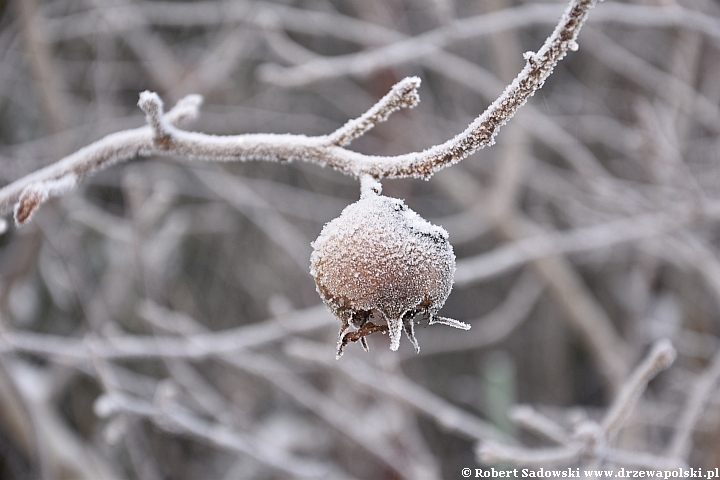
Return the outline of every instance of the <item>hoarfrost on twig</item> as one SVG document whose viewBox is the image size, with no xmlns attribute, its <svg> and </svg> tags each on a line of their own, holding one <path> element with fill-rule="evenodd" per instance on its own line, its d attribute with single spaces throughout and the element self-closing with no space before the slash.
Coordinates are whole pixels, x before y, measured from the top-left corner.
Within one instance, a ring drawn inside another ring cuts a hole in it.
<svg viewBox="0 0 720 480">
<path fill-rule="evenodd" d="M 371 175 L 376 178 L 390 177 L 394 178 L 413 177 L 428 179 L 435 173 L 466 158 L 477 150 L 493 144 L 498 131 L 543 84 L 555 66 L 574 46 L 579 31 L 597 0 L 572 0 L 554 31 L 499 98 L 464 131 L 446 142 L 420 152 L 388 157 L 363 155 L 341 147 L 364 133 L 398 109 L 415 106 L 419 79 L 413 77 L 403 80 L 387 95 L 365 114 L 328 136 L 281 135 L 259 134 L 228 136 L 216 136 L 176 129 L 172 124 L 192 117 L 200 102 L 198 96 L 187 97 L 166 115 L 162 115 L 162 102 L 155 93 L 142 92 L 139 104 L 146 114 L 149 127 L 126 131 L 111 135 L 49 166 L 10 184 L 0 190 L 0 214 L 7 213 L 19 199 L 23 190 L 31 183 L 54 181 L 72 173 L 76 180 L 116 163 L 138 157 L 173 155 L 209 161 L 243 161 L 256 160 L 281 162 L 302 161 L 331 167 L 353 176 Z M 27 200 L 30 215 L 39 203 Z M 25 220 L 30 216 L 20 215 Z"/>
</svg>

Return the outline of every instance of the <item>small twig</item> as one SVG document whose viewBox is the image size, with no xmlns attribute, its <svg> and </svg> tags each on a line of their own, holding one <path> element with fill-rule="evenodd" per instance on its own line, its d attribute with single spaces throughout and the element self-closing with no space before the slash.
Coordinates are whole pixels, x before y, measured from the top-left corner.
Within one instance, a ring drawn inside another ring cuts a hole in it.
<svg viewBox="0 0 720 480">
<path fill-rule="evenodd" d="M 648 89 L 671 104 L 678 99 L 682 99 L 682 108 L 685 114 L 692 116 L 707 129 L 715 133 L 720 133 L 720 110 L 714 100 L 709 99 L 682 80 L 655 67 L 650 63 L 634 55 L 626 49 L 616 43 L 608 36 L 596 31 L 590 30 L 585 34 L 589 40 L 589 50 L 611 70 Z"/>
<path fill-rule="evenodd" d="M 196 119 L 199 113 L 199 109 L 203 102 L 203 96 L 195 94 L 190 94 L 180 99 L 172 109 L 164 115 L 164 121 L 168 124 L 177 127 L 183 126 Z"/>
<path fill-rule="evenodd" d="M 564 445 L 568 444 L 570 439 L 568 435 L 562 428 L 562 427 L 547 417 L 536 411 L 532 406 L 526 405 L 519 405 L 512 408 L 509 412 L 509 418 L 517 425 L 527 430 L 538 434 L 560 445 Z"/>
<path fill-rule="evenodd" d="M 533 261 L 533 265 L 538 274 L 548 286 L 548 290 L 566 313 L 571 326 L 581 333 L 597 363 L 600 371 L 613 395 L 618 391 L 629 372 L 632 353 L 629 345 L 619 334 L 606 311 L 586 285 L 578 272 L 564 256 L 555 255 Z M 538 233 L 541 229 L 516 209 L 510 214 L 506 215 L 505 220 L 497 225 L 497 232 L 508 240 L 518 240 Z"/>
<path fill-rule="evenodd" d="M 140 94 L 138 104 L 139 108 L 146 114 L 146 121 L 153 131 L 154 135 L 153 140 L 158 147 L 168 148 L 172 133 L 171 128 L 164 118 L 163 103 L 159 96 L 155 92 L 145 91 Z"/>
<path fill-rule="evenodd" d="M 438 396 L 405 378 L 386 371 L 374 369 L 364 361 L 353 359 L 345 359 L 341 362 L 334 363 L 331 357 L 323 354 L 325 348 L 317 348 L 310 342 L 297 340 L 289 345 L 286 349 L 286 353 L 293 357 L 330 367 L 338 368 L 348 377 L 354 381 L 381 394 L 386 395 L 401 401 L 434 421 L 445 430 L 458 433 L 465 437 L 472 439 L 506 439 L 507 435 L 486 422 L 455 406 Z"/>
<path fill-rule="evenodd" d="M 53 52 L 48 37 L 44 18 L 37 13 L 37 0 L 19 0 L 14 2 L 16 7 L 22 34 L 31 68 L 34 74 L 41 105 L 47 118 L 48 128 L 51 132 L 58 132 L 67 127 L 69 114 L 68 109 L 69 103 L 64 92 L 63 77 L 56 68 Z"/>
<path fill-rule="evenodd" d="M 172 433 L 181 433 L 192 436 L 217 447 L 244 454 L 289 476 L 307 478 L 324 478 L 329 475 L 338 475 L 338 478 L 347 478 L 348 474 L 336 470 L 325 464 L 304 459 L 287 453 L 254 437 L 233 430 L 222 424 L 208 422 L 175 404 L 171 404 L 160 407 L 149 402 L 118 392 L 99 397 L 94 406 L 96 415 L 106 417 L 120 413 L 128 413 L 151 420 L 158 427 Z"/>
<path fill-rule="evenodd" d="M 298 87 L 343 76 L 366 76 L 383 69 L 403 64 L 443 57 L 449 54 L 445 49 L 460 41 L 474 39 L 534 25 L 553 24 L 560 12 L 559 4 L 527 4 L 467 18 L 458 19 L 449 24 L 413 37 L 398 36 L 397 32 L 376 32 L 359 39 L 344 32 L 326 32 L 332 35 L 370 46 L 380 43 L 384 45 L 354 53 L 329 57 L 321 57 L 290 67 L 283 67 L 273 64 L 264 64 L 260 70 L 260 79 L 270 83 L 286 87 Z M 623 4 L 616 2 L 608 2 L 600 7 L 591 20 L 592 24 L 613 23 L 623 25 L 650 28 L 677 28 L 697 32 L 707 36 L 717 44 L 720 40 L 720 22 L 711 16 L 675 5 L 665 7 Z M 293 22 L 283 16 L 284 27 L 288 30 L 306 32 Z M 367 23 L 363 28 L 377 28 L 375 24 Z M 337 21 L 347 21 L 347 17 L 341 17 Z"/>
<path fill-rule="evenodd" d="M 420 86 L 421 80 L 417 77 L 407 77 L 396 84 L 385 96 L 366 112 L 356 119 L 348 121 L 345 125 L 326 137 L 328 144 L 339 146 L 346 146 L 355 139 L 363 135 L 378 124 L 387 120 L 392 113 L 403 108 L 414 108 L 420 100 L 417 90 Z"/>
<path fill-rule="evenodd" d="M 493 442 L 482 442 L 476 448 L 476 454 L 480 462 L 487 464 L 508 464 L 521 465 L 531 467 L 549 467 L 569 464 L 577 460 L 581 456 L 585 449 L 584 445 L 578 442 L 571 445 L 561 447 L 542 449 L 533 449 L 504 445 Z"/>
<path fill-rule="evenodd" d="M 93 339 L 94 356 L 105 359 L 123 359 L 160 357 L 167 358 L 202 359 L 222 354 L 238 352 L 251 347 L 256 347 L 280 340 L 290 335 L 313 331 L 334 324 L 338 321 L 321 305 L 316 307 L 292 313 L 286 318 L 269 320 L 222 331 L 196 334 L 181 338 L 174 336 L 128 335 Z M 26 332 L 12 332 L 4 331 L 0 337 L 0 351 L 21 351 L 38 354 L 65 362 L 82 362 L 90 360 L 92 356 L 87 343 L 82 340 L 51 335 Z M 172 319 L 177 314 L 154 304 L 147 303 L 140 311 L 141 316 L 166 316 Z"/>
<path fill-rule="evenodd" d="M 697 424 L 710 398 L 720 379 L 720 352 L 717 352 L 710 365 L 696 380 L 688 395 L 686 405 L 677 423 L 676 431 L 668 451 L 670 458 L 686 459 L 692 446 L 692 435 Z"/>
<path fill-rule="evenodd" d="M 531 261 L 563 253 L 580 253 L 615 246 L 619 244 L 639 241 L 679 229 L 696 219 L 685 205 L 680 205 L 677 211 L 669 211 L 641 214 L 604 223 L 551 233 L 542 233 L 513 241 L 488 252 L 462 259 L 458 262 L 455 282 L 459 285 L 467 285 L 500 275 Z"/>
<path fill-rule="evenodd" d="M 335 430 L 351 440 L 382 462 L 392 471 L 396 478 L 412 478 L 412 475 L 406 476 L 403 470 L 398 468 L 403 456 L 397 447 L 389 442 L 385 437 L 379 437 L 366 429 L 356 421 L 356 414 L 334 399 L 321 392 L 283 365 L 270 357 L 258 354 L 254 355 L 238 354 L 220 356 L 219 360 L 241 370 L 261 378 L 287 394 L 299 404 L 311 411 L 324 421 Z M 408 467 L 414 466 L 408 463 Z"/>
<path fill-rule="evenodd" d="M 602 422 L 603 431 L 606 438 L 611 439 L 615 436 L 630 414 L 637 401 L 644 391 L 648 382 L 661 371 L 668 368 L 674 361 L 676 357 L 676 352 L 669 340 L 661 340 L 655 344 L 646 358 L 636 369 L 623 386 L 610 409 L 606 414 Z"/>
</svg>

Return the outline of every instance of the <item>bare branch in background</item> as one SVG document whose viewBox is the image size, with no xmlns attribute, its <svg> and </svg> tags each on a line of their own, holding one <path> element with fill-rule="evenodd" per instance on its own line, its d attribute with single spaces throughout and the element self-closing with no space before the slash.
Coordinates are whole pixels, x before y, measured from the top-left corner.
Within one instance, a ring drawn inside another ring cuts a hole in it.
<svg viewBox="0 0 720 480">
<path fill-rule="evenodd" d="M 500 444 L 490 441 L 479 442 L 476 451 L 480 461 L 492 464 L 508 462 L 517 465 L 538 467 L 543 466 L 569 466 L 575 464 L 583 457 L 626 466 L 632 468 L 678 468 L 684 464 L 680 460 L 615 449 L 609 446 L 612 441 L 629 417 L 639 398 L 645 390 L 649 381 L 661 371 L 668 368 L 675 360 L 676 352 L 669 341 L 664 340 L 655 344 L 645 360 L 638 366 L 623 386 L 619 394 L 600 423 L 589 420 L 584 420 L 577 423 L 572 433 L 564 434 L 558 426 L 528 409 L 515 411 L 513 418 L 520 425 L 527 426 L 560 444 L 562 446 L 543 449 L 530 449 Z"/>
</svg>

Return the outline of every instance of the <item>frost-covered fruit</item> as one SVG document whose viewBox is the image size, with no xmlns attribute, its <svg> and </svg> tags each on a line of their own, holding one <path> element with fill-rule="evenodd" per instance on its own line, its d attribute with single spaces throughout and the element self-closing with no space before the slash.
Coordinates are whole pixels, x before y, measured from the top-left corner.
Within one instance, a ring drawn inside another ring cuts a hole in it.
<svg viewBox="0 0 720 480">
<path fill-rule="evenodd" d="M 311 256 L 311 273 L 315 279 L 318 292 L 329 309 L 342 323 L 339 335 L 337 355 L 341 357 L 344 346 L 350 341 L 360 340 L 363 347 L 367 351 L 366 335 L 379 331 L 389 332 L 391 350 L 398 350 L 402 329 L 418 352 L 419 348 L 414 332 L 415 317 L 420 314 L 429 320 L 429 324 L 442 323 L 458 328 L 470 329 L 468 324 L 436 315 L 451 292 L 455 267 L 455 257 L 445 230 L 428 222 L 406 206 L 402 200 L 386 197 L 369 190 L 358 201 L 345 208 L 339 217 L 327 223 L 312 246 L 314 250 Z M 376 319 L 384 320 L 385 324 L 375 323 Z"/>
</svg>

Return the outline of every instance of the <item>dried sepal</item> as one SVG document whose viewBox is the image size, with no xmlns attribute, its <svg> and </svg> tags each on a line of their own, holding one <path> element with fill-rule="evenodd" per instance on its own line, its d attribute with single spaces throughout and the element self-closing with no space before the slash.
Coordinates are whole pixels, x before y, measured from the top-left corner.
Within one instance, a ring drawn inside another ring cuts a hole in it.
<svg viewBox="0 0 720 480">
<path fill-rule="evenodd" d="M 314 250 L 311 259 L 311 273 L 315 279 L 318 292 L 326 305 L 341 322 L 338 344 L 338 358 L 348 342 L 360 340 L 366 350 L 365 336 L 377 332 L 389 332 L 391 350 L 398 350 L 402 330 L 418 352 L 419 348 L 414 332 L 415 317 L 419 315 L 431 323 L 441 323 L 463 329 L 471 328 L 468 324 L 436 316 L 452 289 L 455 266 L 455 257 L 445 230 L 428 222 L 407 207 L 402 200 L 379 195 L 379 188 L 364 188 L 360 200 L 346 207 L 339 217 L 326 224 L 313 246 Z"/>
</svg>

